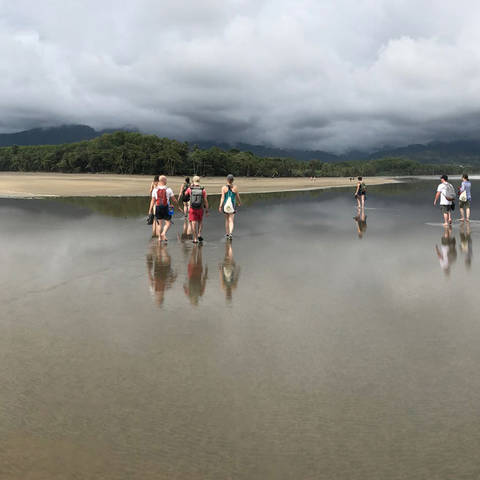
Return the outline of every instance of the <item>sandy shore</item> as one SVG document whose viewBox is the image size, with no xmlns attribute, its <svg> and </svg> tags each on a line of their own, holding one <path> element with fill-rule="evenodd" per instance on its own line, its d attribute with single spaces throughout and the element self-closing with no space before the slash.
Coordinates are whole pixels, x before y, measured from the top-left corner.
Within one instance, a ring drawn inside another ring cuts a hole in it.
<svg viewBox="0 0 480 480">
<path fill-rule="evenodd" d="M 0 197 L 19 198 L 41 197 L 90 196 L 147 196 L 153 176 L 131 175 L 97 174 L 57 174 L 2 172 L 0 176 Z M 349 186 L 354 187 L 355 183 L 348 178 L 337 177 L 327 178 L 319 178 L 312 182 L 309 178 L 265 178 L 240 177 L 235 180 L 241 193 L 260 193 L 328 188 Z M 221 186 L 225 184 L 225 179 L 220 177 L 206 177 L 201 179 L 201 183 L 207 190 L 209 194 L 220 193 Z M 396 179 L 385 177 L 364 178 L 367 185 L 393 183 Z M 185 177 L 169 177 L 168 183 L 177 195 Z"/>
</svg>

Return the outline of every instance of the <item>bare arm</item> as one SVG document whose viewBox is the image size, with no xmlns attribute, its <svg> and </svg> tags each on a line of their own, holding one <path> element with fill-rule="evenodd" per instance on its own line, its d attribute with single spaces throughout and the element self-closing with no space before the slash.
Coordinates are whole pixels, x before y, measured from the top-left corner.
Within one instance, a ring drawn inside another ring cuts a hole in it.
<svg viewBox="0 0 480 480">
<path fill-rule="evenodd" d="M 241 206 L 241 200 L 239 192 L 237 187 L 235 185 L 234 190 L 235 194 L 236 192 L 237 202 L 237 206 Z"/>
<path fill-rule="evenodd" d="M 437 202 L 441 194 L 441 192 L 436 192 L 436 193 L 433 204 L 436 205 Z"/>
<path fill-rule="evenodd" d="M 218 211 L 221 212 L 222 210 L 222 206 L 224 202 L 225 194 L 225 187 L 222 187 L 221 193 L 221 197 Z"/>
<path fill-rule="evenodd" d="M 148 212 L 149 214 L 153 213 L 154 199 L 152 196 L 151 199 L 149 207 L 149 212 Z"/>
<path fill-rule="evenodd" d="M 206 191 L 205 190 L 204 205 L 205 209 L 208 214 L 209 207 L 208 198 Z"/>
</svg>

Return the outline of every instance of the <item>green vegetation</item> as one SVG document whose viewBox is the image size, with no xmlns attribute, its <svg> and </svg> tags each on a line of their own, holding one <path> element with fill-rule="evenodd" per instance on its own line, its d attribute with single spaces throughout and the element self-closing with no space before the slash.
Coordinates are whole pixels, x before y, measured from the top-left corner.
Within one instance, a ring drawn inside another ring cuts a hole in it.
<svg viewBox="0 0 480 480">
<path fill-rule="evenodd" d="M 270 158 L 257 156 L 252 153 L 233 149 L 227 151 L 216 147 L 204 149 L 171 139 L 131 132 L 120 131 L 85 141 L 60 145 L 22 146 L 0 147 L 0 171 L 28 171 L 82 173 L 152 174 L 183 175 L 195 173 L 204 176 L 224 176 L 231 172 L 237 176 L 257 176 L 261 177 L 284 176 L 332 176 L 417 175 L 449 173 L 453 174 L 472 169 L 467 166 L 453 165 L 428 165 L 404 158 L 385 158 L 365 161 L 353 161 L 336 163 L 324 162 L 319 160 L 301 161 L 289 158 Z"/>
</svg>

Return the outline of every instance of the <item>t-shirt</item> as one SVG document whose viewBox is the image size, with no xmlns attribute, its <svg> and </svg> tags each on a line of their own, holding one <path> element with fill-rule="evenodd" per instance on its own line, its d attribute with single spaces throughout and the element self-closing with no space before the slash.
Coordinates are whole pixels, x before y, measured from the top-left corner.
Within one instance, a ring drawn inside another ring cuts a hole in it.
<svg viewBox="0 0 480 480">
<path fill-rule="evenodd" d="M 162 189 L 166 189 L 166 193 L 168 205 L 170 205 L 170 199 L 174 194 L 171 188 L 166 186 L 159 186 L 154 189 L 152 193 L 152 196 L 156 202 L 157 198 L 157 194 L 158 190 Z"/>
<path fill-rule="evenodd" d="M 469 200 L 471 200 L 471 182 L 469 181 L 462 181 L 460 192 L 466 191 L 468 201 Z"/>
<path fill-rule="evenodd" d="M 438 185 L 437 192 L 441 192 L 440 201 L 440 205 L 451 205 L 452 203 L 452 201 L 448 200 L 446 197 L 447 188 L 447 184 L 445 183 L 441 183 Z"/>
</svg>

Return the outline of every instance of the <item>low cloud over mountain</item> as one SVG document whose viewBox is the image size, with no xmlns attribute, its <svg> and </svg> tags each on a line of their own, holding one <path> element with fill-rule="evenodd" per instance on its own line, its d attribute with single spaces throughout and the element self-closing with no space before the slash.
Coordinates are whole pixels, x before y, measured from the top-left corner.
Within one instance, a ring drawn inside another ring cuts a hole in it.
<svg viewBox="0 0 480 480">
<path fill-rule="evenodd" d="M 122 4 L 109 0 L 80 2 L 53 0 L 40 5 L 32 0 L 0 1 L 0 52 L 2 60 L 0 83 L 1 132 L 68 123 L 86 123 L 98 129 L 134 123 L 140 130 L 183 139 L 210 139 L 342 152 L 352 148 L 371 149 L 392 145 L 473 137 L 479 132 L 480 100 L 480 3 L 472 1 L 450 2 L 369 0 L 360 2 L 353 0 L 275 0 L 139 1 Z"/>
</svg>

